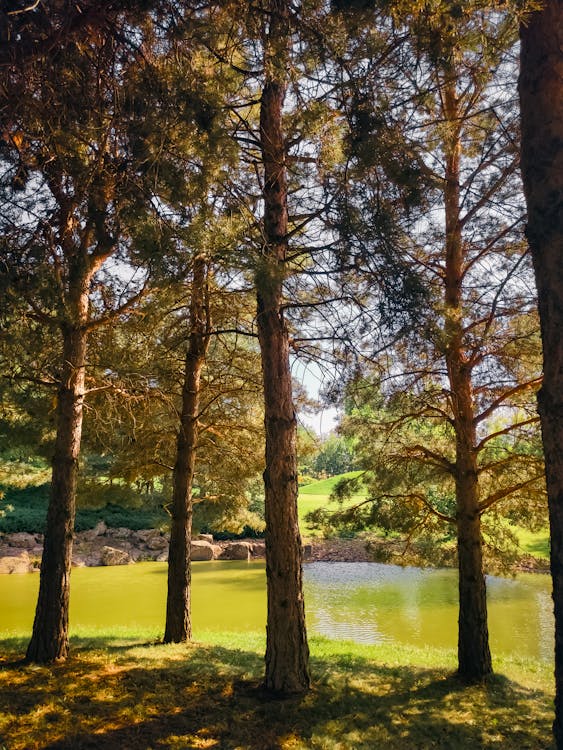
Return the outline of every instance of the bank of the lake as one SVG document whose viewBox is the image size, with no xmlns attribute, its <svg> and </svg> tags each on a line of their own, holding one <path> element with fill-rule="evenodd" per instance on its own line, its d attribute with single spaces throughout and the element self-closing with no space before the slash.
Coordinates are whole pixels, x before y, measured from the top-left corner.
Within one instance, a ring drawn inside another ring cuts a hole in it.
<svg viewBox="0 0 563 750">
<path fill-rule="evenodd" d="M 100 631 L 74 639 L 70 661 L 53 667 L 26 666 L 14 662 L 26 646 L 23 640 L 3 641 L 0 662 L 0 745 L 13 750 L 36 750 L 50 748 L 60 750 L 148 750 L 152 748 L 215 748 L 219 750 L 367 750 L 381 747 L 390 750 L 475 750 L 486 748 L 508 750 L 547 750 L 550 746 L 553 692 L 550 665 L 515 658 L 496 660 L 497 676 L 484 686 L 464 687 L 454 678 L 455 651 L 388 646 L 369 646 L 311 637 L 312 690 L 305 696 L 282 701 L 269 699 L 258 689 L 263 671 L 264 637 L 258 633 L 201 632 L 198 644 L 164 646 L 150 643 L 150 630 L 117 634 Z"/>
</svg>

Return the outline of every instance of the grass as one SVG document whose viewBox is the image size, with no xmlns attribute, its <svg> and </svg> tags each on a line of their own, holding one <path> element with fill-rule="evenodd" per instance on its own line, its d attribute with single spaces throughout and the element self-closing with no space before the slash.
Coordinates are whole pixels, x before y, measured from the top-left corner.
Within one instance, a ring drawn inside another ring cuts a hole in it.
<svg viewBox="0 0 563 750">
<path fill-rule="evenodd" d="M 152 633 L 107 634 L 91 632 L 74 639 L 72 656 L 66 663 L 45 668 L 16 662 L 26 643 L 15 637 L 3 641 L 0 663 L 0 747 L 10 750 L 85 749 L 213 748 L 220 750 L 372 750 L 379 747 L 394 750 L 501 748 L 505 750 L 543 750 L 551 747 L 552 682 L 548 665 L 510 661 L 497 663 L 498 675 L 484 685 L 464 688 L 454 676 L 455 654 L 451 652 L 362 645 L 311 638 L 313 689 L 305 696 L 273 701 L 258 688 L 263 671 L 264 638 L 259 634 L 200 633 L 198 643 L 187 645 L 154 645 Z"/>
<path fill-rule="evenodd" d="M 336 502 L 330 503 L 330 496 L 336 484 L 341 480 L 345 478 L 353 478 L 362 473 L 359 471 L 354 471 L 317 481 L 299 488 L 299 494 L 298 507 L 300 527 L 304 536 L 315 536 L 320 533 L 308 525 L 306 518 L 307 514 L 322 507 L 332 508 L 335 510 L 339 507 Z M 365 497 L 365 493 L 358 493 L 344 503 L 344 507 L 352 504 Z"/>
<path fill-rule="evenodd" d="M 342 480 L 356 477 L 363 473 L 360 471 L 353 471 L 331 477 L 311 483 L 299 488 L 299 497 L 311 495 L 328 497 L 331 493 L 338 482 Z M 360 492 L 358 496 L 364 496 Z"/>
<path fill-rule="evenodd" d="M 526 553 L 545 560 L 549 560 L 550 552 L 550 537 L 548 528 L 538 532 L 531 532 L 518 526 L 516 531 L 521 549 Z"/>
</svg>

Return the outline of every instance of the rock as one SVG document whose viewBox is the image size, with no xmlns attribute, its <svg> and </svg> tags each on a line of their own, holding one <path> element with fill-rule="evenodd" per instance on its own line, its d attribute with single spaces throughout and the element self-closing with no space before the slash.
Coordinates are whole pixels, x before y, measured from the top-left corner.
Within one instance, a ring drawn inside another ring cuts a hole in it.
<svg viewBox="0 0 563 750">
<path fill-rule="evenodd" d="M 36 546 L 36 539 L 34 535 L 29 533 L 23 532 L 9 534 L 6 540 L 11 547 L 19 548 L 24 549 L 30 549 Z"/>
<path fill-rule="evenodd" d="M 251 546 L 249 542 L 230 542 L 225 545 L 220 556 L 221 559 L 234 560 L 247 560 L 250 558 Z"/>
<path fill-rule="evenodd" d="M 29 573 L 33 568 L 29 556 L 27 552 L 22 552 L 22 554 L 18 556 L 7 556 L 0 559 L 0 574 Z"/>
<path fill-rule="evenodd" d="M 262 541 L 258 542 L 254 542 L 250 543 L 251 549 L 251 555 L 254 557 L 261 557 L 259 558 L 265 557 L 265 542 Z"/>
<path fill-rule="evenodd" d="M 86 541 L 92 541 L 98 537 L 106 534 L 107 530 L 107 526 L 104 521 L 100 521 L 93 529 L 87 530 L 81 533 L 81 537 Z"/>
<path fill-rule="evenodd" d="M 159 562 L 168 562 L 168 550 L 164 550 L 156 557 L 156 561 Z"/>
<path fill-rule="evenodd" d="M 77 562 L 76 563 L 77 567 L 87 566 L 88 567 L 97 567 L 103 565 L 102 558 L 102 549 L 87 553 L 83 556 L 81 555 L 73 557 L 73 561 Z"/>
<path fill-rule="evenodd" d="M 213 544 L 214 540 L 213 535 L 211 534 L 199 534 L 193 538 L 195 539 L 193 540 L 202 541 L 206 541 L 210 543 L 211 544 Z"/>
<path fill-rule="evenodd" d="M 158 534 L 146 541 L 146 545 L 149 549 L 154 550 L 163 550 L 168 548 L 169 543 L 167 538 Z"/>
<path fill-rule="evenodd" d="M 104 546 L 102 549 L 102 555 L 101 559 L 102 565 L 108 566 L 119 565 L 125 565 L 130 564 L 132 560 L 128 552 L 109 546 Z"/>
<path fill-rule="evenodd" d="M 191 540 L 191 561 L 208 561 L 214 559 L 215 553 L 214 546 L 207 541 L 201 540 Z"/>
<path fill-rule="evenodd" d="M 146 543 L 147 540 L 152 537 L 156 534 L 160 534 L 160 532 L 156 530 L 152 529 L 143 529 L 137 530 L 134 534 L 135 538 L 139 541 Z"/>
<path fill-rule="evenodd" d="M 129 529 L 122 527 L 112 528 L 108 530 L 107 535 L 115 539 L 128 539 L 136 533 Z"/>
</svg>

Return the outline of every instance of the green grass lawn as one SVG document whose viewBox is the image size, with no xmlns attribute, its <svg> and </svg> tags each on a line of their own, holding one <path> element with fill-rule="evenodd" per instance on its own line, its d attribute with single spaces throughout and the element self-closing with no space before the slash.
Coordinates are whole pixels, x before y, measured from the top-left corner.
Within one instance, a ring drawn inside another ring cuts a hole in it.
<svg viewBox="0 0 563 750">
<path fill-rule="evenodd" d="M 311 638 L 313 689 L 304 696 L 274 701 L 259 689 L 263 668 L 264 638 L 259 634 L 197 633 L 198 643 L 186 645 L 154 645 L 155 633 L 119 634 L 84 633 L 73 641 L 72 657 L 65 663 L 45 668 L 17 663 L 26 643 L 18 638 L 1 641 L 0 676 L 0 749 L 36 750 L 40 748 L 114 750 L 143 750 L 151 748 L 214 748 L 218 750 L 341 750 L 397 750 L 501 748 L 505 750 L 539 750 L 551 747 L 552 681 L 550 665 L 516 661 L 497 661 L 497 676 L 484 685 L 465 688 L 454 676 L 455 652 L 361 645 L 318 638 Z"/>
<path fill-rule="evenodd" d="M 83 750 L 130 750 L 212 748 L 216 750 L 422 750 L 476 750 L 486 748 L 508 750 L 547 750 L 552 747 L 553 664 L 522 659 L 494 659 L 496 676 L 483 686 L 463 687 L 455 677 L 455 651 L 382 645 L 370 646 L 310 637 L 313 688 L 307 695 L 286 700 L 272 700 L 260 690 L 265 643 L 262 633 L 196 633 L 197 642 L 186 645 L 160 645 L 158 631 L 114 631 L 75 631 L 71 658 L 65 663 L 47 667 L 21 664 L 28 638 L 26 634 L 0 634 L 0 750 Z M 300 489 L 300 514 L 325 504 L 338 476 Z M 548 553 L 548 534 L 519 531 L 522 548 L 541 557 Z"/>
<path fill-rule="evenodd" d="M 521 549 L 526 553 L 542 559 L 549 560 L 550 551 L 549 530 L 547 529 L 537 532 L 532 532 L 518 526 L 516 531 Z"/>
<path fill-rule="evenodd" d="M 330 496 L 336 484 L 341 480 L 347 478 L 353 478 L 363 473 L 359 471 L 354 471 L 317 481 L 299 488 L 299 496 L 298 505 L 300 526 L 303 534 L 307 536 L 313 536 L 319 533 L 308 525 L 305 516 L 312 511 L 322 507 L 336 510 L 339 506 L 338 503 L 330 501 Z M 365 497 L 365 492 L 360 492 L 345 502 L 344 506 L 357 502 Z"/>
<path fill-rule="evenodd" d="M 310 496 L 308 495 L 329 497 L 335 486 L 340 480 L 354 478 L 358 476 L 363 472 L 359 471 L 353 471 L 342 474 L 314 482 L 299 488 L 299 496 Z M 359 493 L 360 495 L 365 496 L 365 493 Z"/>
</svg>

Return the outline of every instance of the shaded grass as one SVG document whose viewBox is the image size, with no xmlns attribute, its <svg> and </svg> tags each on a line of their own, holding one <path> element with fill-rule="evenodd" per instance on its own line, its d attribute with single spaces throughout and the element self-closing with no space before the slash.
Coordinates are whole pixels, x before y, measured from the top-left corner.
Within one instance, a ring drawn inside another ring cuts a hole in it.
<svg viewBox="0 0 563 750">
<path fill-rule="evenodd" d="M 258 688 L 263 669 L 264 638 L 259 634 L 201 633 L 197 644 L 164 646 L 140 642 L 136 633 L 130 640 L 92 632 L 73 640 L 73 655 L 67 663 L 47 668 L 13 663 L 24 643 L 18 638 L 2 641 L 3 659 L 0 663 L 0 743 L 10 750 L 67 749 L 221 748 L 227 750 L 347 750 L 451 748 L 489 748 L 542 750 L 550 747 L 551 697 L 549 667 L 515 662 L 497 664 L 499 675 L 483 686 L 463 687 L 452 674 L 455 656 L 452 652 L 354 644 L 311 638 L 314 687 L 306 696 L 283 700 L 271 700 Z"/>
</svg>

